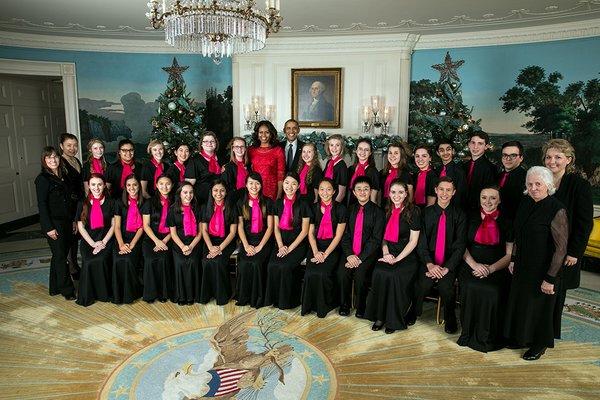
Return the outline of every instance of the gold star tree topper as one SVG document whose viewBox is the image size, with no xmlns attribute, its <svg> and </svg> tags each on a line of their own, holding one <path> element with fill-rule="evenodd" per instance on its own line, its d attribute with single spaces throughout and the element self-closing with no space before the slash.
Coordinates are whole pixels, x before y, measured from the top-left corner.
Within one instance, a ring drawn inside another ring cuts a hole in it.
<svg viewBox="0 0 600 400">
<path fill-rule="evenodd" d="M 432 68 L 440 72 L 440 77 L 439 82 L 443 82 L 449 78 L 453 81 L 460 81 L 456 70 L 464 64 L 464 60 L 460 60 L 453 62 L 449 53 L 447 51 L 444 62 L 445 63 L 432 65 Z"/>
</svg>

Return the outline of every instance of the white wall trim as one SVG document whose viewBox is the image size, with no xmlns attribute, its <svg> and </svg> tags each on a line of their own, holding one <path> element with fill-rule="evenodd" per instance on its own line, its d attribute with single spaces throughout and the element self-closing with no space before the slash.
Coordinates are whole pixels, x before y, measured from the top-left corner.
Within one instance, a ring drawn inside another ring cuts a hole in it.
<svg viewBox="0 0 600 400">
<path fill-rule="evenodd" d="M 74 63 L 68 62 L 54 62 L 36 61 L 5 59 L 0 59 L 0 74 L 26 75 L 43 76 L 61 76 L 63 83 L 63 91 L 65 106 L 65 119 L 67 132 L 71 133 L 78 137 L 79 145 L 79 154 L 82 154 L 81 143 L 79 114 L 76 75 L 76 67 Z"/>
</svg>

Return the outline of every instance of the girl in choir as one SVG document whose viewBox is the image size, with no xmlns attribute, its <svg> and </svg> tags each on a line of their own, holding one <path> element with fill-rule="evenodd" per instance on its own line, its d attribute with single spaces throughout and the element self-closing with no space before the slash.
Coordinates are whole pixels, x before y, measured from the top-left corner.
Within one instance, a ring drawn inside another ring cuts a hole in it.
<svg viewBox="0 0 600 400">
<path fill-rule="evenodd" d="M 52 255 L 50 264 L 49 283 L 49 295 L 61 294 L 68 300 L 75 300 L 75 289 L 69 271 L 67 258 L 71 240 L 73 227 L 73 220 L 69 207 L 71 199 L 69 189 L 65 180 L 66 171 L 61 164 L 62 159 L 54 147 L 44 147 L 41 156 L 41 163 L 42 169 L 35 182 L 41 229 L 45 233 Z"/>
<path fill-rule="evenodd" d="M 273 305 L 281 309 L 289 309 L 300 305 L 300 299 L 302 272 L 300 265 L 306 254 L 307 244 L 305 239 L 309 231 L 310 215 L 310 208 L 306 203 L 298 198 L 299 178 L 296 172 L 289 172 L 283 182 L 283 198 L 276 201 L 275 208 L 275 236 L 277 248 L 273 250 L 267 269 L 267 282 L 265 300 L 265 305 Z"/>
<path fill-rule="evenodd" d="M 232 294 L 229 266 L 230 257 L 236 247 L 237 217 L 236 213 L 230 202 L 226 201 L 227 189 L 224 180 L 218 179 L 213 182 L 211 190 L 211 196 L 202 211 L 201 220 L 202 235 L 206 245 L 203 252 L 202 261 L 202 285 L 200 295 L 200 303 L 207 303 L 214 297 L 217 305 L 224 305 L 228 303 Z"/>
<path fill-rule="evenodd" d="M 200 262 L 201 246 L 200 213 L 194 194 L 194 188 L 191 183 L 183 183 L 176 191 L 174 203 L 170 208 L 167 223 L 170 229 L 171 237 L 174 243 L 173 249 L 174 283 L 173 301 L 181 305 L 190 305 L 199 299 L 201 279 Z"/>
<path fill-rule="evenodd" d="M 339 245 L 345 229 L 347 215 L 345 206 L 334 201 L 336 192 L 333 180 L 324 177 L 319 184 L 318 189 L 319 203 L 312 204 L 312 213 L 308 237 L 311 250 L 308 255 L 302 290 L 302 305 L 301 314 L 306 315 L 315 310 L 319 318 L 324 318 L 327 313 L 338 306 L 338 298 L 336 280 L 336 270 L 339 263 L 341 252 Z"/>
<path fill-rule="evenodd" d="M 168 167 L 167 170 L 166 175 L 170 177 L 174 187 L 177 188 L 181 182 L 185 181 L 185 174 L 190 154 L 190 149 L 188 144 L 184 143 L 180 143 L 174 148 L 175 162 Z"/>
<path fill-rule="evenodd" d="M 199 204 L 205 204 L 209 196 L 211 183 L 221 175 L 221 168 L 217 158 L 217 154 L 219 143 L 216 134 L 211 131 L 206 131 L 200 136 L 199 154 L 189 162 L 185 172 L 185 179 L 194 186 L 195 193 Z"/>
<path fill-rule="evenodd" d="M 391 183 L 388 202 L 386 208 L 386 225 L 383 238 L 382 247 L 383 256 L 379 259 L 373 271 L 371 289 L 367 299 L 366 318 L 374 322 L 371 330 L 378 331 L 385 327 L 385 333 L 390 334 L 397 330 L 407 329 L 408 324 L 405 318 L 414 297 L 413 289 L 416 275 L 419 266 L 415 249 L 418 243 L 421 223 L 419 208 L 414 206 L 409 196 L 408 184 L 397 178 Z"/>
<path fill-rule="evenodd" d="M 142 261 L 141 256 L 142 252 L 139 244 L 143 234 L 143 220 L 141 212 L 142 198 L 140 191 L 140 183 L 134 175 L 130 175 L 126 180 L 122 199 L 115 202 L 115 215 L 114 220 L 116 244 L 113 251 L 112 285 L 113 303 L 117 304 L 126 303 L 131 303 L 141 296 L 141 289 L 139 280 L 138 271 Z"/>
<path fill-rule="evenodd" d="M 263 195 L 273 200 L 280 198 L 282 194 L 282 183 L 285 173 L 285 157 L 283 148 L 279 144 L 277 137 L 277 130 L 270 121 L 263 120 L 256 123 L 252 137 L 253 141 L 251 146 L 248 150 L 248 154 L 252 169 L 260 174 L 263 180 Z"/>
<path fill-rule="evenodd" d="M 256 308 L 262 307 L 264 302 L 267 262 L 273 246 L 272 235 L 274 227 L 274 209 L 273 202 L 262 194 L 262 179 L 259 173 L 251 172 L 248 176 L 246 182 L 246 193 L 237 203 L 238 217 L 238 233 L 241 245 L 239 249 L 236 279 L 237 279 L 237 300 L 236 305 L 242 306 L 249 305 Z"/>
<path fill-rule="evenodd" d="M 143 278 L 143 300 L 150 303 L 158 300 L 165 303 L 172 295 L 173 279 L 171 247 L 171 234 L 167 222 L 168 211 L 171 204 L 170 194 L 172 189 L 172 181 L 168 176 L 164 175 L 157 179 L 157 190 L 152 198 L 146 201 L 142 207 L 143 227 L 146 234 L 142 244 L 144 265 Z"/>
<path fill-rule="evenodd" d="M 111 194 L 113 199 L 120 199 L 123 192 L 126 178 L 133 173 L 139 180 L 141 175 L 141 166 L 135 159 L 135 150 L 134 143 L 129 139 L 123 139 L 118 144 L 118 158 L 116 162 L 108 166 L 106 173 L 106 178 L 108 189 Z"/>
<path fill-rule="evenodd" d="M 348 170 L 348 174 L 350 178 L 348 185 L 351 189 L 356 178 L 360 176 L 368 176 L 372 183 L 371 190 L 371 201 L 377 204 L 377 197 L 379 189 L 379 173 L 376 168 L 374 158 L 372 152 L 372 144 L 370 139 L 366 138 L 360 138 L 356 143 L 356 148 L 355 152 L 356 156 L 355 163 Z M 350 190 L 347 197 L 349 204 L 356 203 L 356 198 Z"/>
<path fill-rule="evenodd" d="M 483 352 L 498 350 L 504 346 L 503 333 L 504 317 L 510 282 L 510 275 L 506 268 L 510 261 L 513 243 L 511 224 L 498 209 L 500 202 L 500 195 L 498 186 L 489 186 L 482 189 L 480 196 L 480 211 L 470 217 L 467 228 L 467 245 L 464 255 L 465 263 L 459 272 L 460 294 L 460 317 L 462 332 L 457 344 Z"/>
<path fill-rule="evenodd" d="M 344 137 L 340 134 L 332 134 L 327 140 L 325 146 L 326 153 L 329 158 L 326 163 L 324 173 L 324 177 L 331 179 L 333 179 L 337 189 L 336 201 L 341 203 L 345 199 L 346 193 L 346 186 L 348 183 L 348 169 L 344 160 L 345 150 L 345 142 Z"/>
<path fill-rule="evenodd" d="M 422 208 L 434 204 L 436 200 L 435 187 L 437 182 L 434 171 L 432 170 L 431 165 L 432 155 L 429 147 L 422 145 L 415 148 L 414 155 L 415 165 L 418 167 L 419 171 L 413 175 L 414 199 L 414 204 Z"/>
<path fill-rule="evenodd" d="M 387 160 L 383 168 L 380 172 L 380 182 L 382 187 L 381 194 L 381 204 L 386 204 L 386 202 L 389 197 L 389 192 L 391 184 L 394 180 L 398 179 L 408 184 L 409 199 L 413 199 L 413 190 L 414 190 L 407 163 L 409 153 L 403 142 L 393 142 L 388 145 Z"/>
<path fill-rule="evenodd" d="M 244 139 L 240 137 L 235 137 L 230 142 L 228 146 L 230 150 L 230 161 L 225 164 L 223 168 L 222 178 L 224 181 L 228 190 L 229 201 L 235 205 L 237 202 L 244 194 L 246 186 L 246 179 L 251 170 L 246 149 L 246 143 Z"/>
<path fill-rule="evenodd" d="M 107 195 L 106 183 L 103 176 L 94 173 L 90 176 L 89 187 L 90 191 L 87 198 L 80 202 L 77 213 L 78 229 L 83 240 L 81 246 L 82 265 L 78 292 L 77 305 L 88 306 L 97 301 L 110 301 L 112 294 L 111 286 L 112 252 L 113 241 L 111 240 L 114 232 L 114 202 Z"/>
<path fill-rule="evenodd" d="M 317 147 L 312 143 L 306 143 L 302 146 L 301 153 L 301 158 L 298 164 L 298 172 L 300 180 L 300 198 L 306 201 L 309 205 L 315 203 L 317 195 L 319 182 L 323 179 L 323 173 L 318 158 Z"/>
<path fill-rule="evenodd" d="M 87 143 L 88 159 L 83 163 L 82 172 L 82 177 L 84 184 L 85 195 L 87 195 L 89 191 L 89 186 L 88 182 L 92 172 L 101 175 L 106 175 L 107 163 L 104 156 L 105 146 L 104 142 L 100 139 L 94 138 Z"/>
<path fill-rule="evenodd" d="M 147 151 L 151 158 L 144 163 L 141 170 L 141 191 L 144 199 L 148 199 L 152 197 L 156 189 L 156 182 L 158 178 L 165 173 L 167 167 L 163 159 L 165 151 L 164 145 L 160 140 L 154 139 L 148 143 Z"/>
</svg>

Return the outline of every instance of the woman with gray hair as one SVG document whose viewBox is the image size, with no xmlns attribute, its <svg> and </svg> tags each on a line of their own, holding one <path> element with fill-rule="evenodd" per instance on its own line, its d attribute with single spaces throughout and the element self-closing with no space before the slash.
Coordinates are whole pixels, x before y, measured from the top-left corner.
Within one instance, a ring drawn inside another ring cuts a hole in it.
<svg viewBox="0 0 600 400">
<path fill-rule="evenodd" d="M 565 259 L 568 237 L 568 224 L 566 211 L 562 203 L 552 195 L 556 192 L 552 172 L 544 167 L 537 166 L 529 169 L 526 178 L 527 196 L 521 202 L 516 214 L 514 225 L 515 238 L 509 270 L 513 274 L 513 278 L 508 303 L 504 333 L 511 348 L 529 347 L 522 358 L 529 361 L 539 359 L 545 352 L 547 347 L 554 347 L 554 325 L 553 312 L 556 300 L 555 284 L 557 286 L 557 277 Z"/>
</svg>

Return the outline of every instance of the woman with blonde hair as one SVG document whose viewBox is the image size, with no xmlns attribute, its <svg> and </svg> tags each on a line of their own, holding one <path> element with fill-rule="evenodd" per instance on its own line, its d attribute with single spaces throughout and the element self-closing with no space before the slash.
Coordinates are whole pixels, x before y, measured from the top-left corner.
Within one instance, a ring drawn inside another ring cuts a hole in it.
<svg viewBox="0 0 600 400">
<path fill-rule="evenodd" d="M 82 169 L 82 177 L 84 184 L 85 195 L 89 192 L 89 187 L 88 182 L 92 172 L 101 175 L 106 175 L 107 163 L 104 156 L 105 150 L 105 144 L 101 139 L 93 138 L 88 141 L 87 146 L 88 156 L 86 161 L 84 161 Z"/>
<path fill-rule="evenodd" d="M 317 149 L 314 143 L 306 143 L 302 146 L 301 153 L 301 157 L 298 164 L 298 173 L 300 180 L 300 186 L 299 190 L 301 198 L 311 204 L 315 203 L 318 190 L 318 186 L 323 177 L 323 173 L 319 162 Z"/>
<path fill-rule="evenodd" d="M 344 157 L 346 150 L 344 137 L 340 134 L 333 134 L 326 140 L 325 147 L 325 151 L 329 158 L 326 163 L 324 171 L 324 177 L 332 179 L 337 187 L 337 194 L 334 200 L 341 203 L 345 199 L 349 177 L 347 165 L 344 160 Z"/>
<path fill-rule="evenodd" d="M 243 196 L 246 186 L 246 179 L 251 171 L 251 167 L 248 158 L 246 142 L 242 137 L 234 137 L 229 143 L 227 147 L 230 151 L 230 159 L 223 167 L 222 178 L 225 182 L 230 202 L 234 205 Z"/>
<path fill-rule="evenodd" d="M 156 183 L 159 177 L 164 174 L 167 169 L 167 167 L 163 159 L 165 151 L 165 147 L 161 141 L 156 139 L 150 141 L 147 147 L 147 152 L 150 157 L 142 166 L 141 173 L 141 193 L 144 199 L 148 199 L 152 197 L 156 189 Z"/>
</svg>

